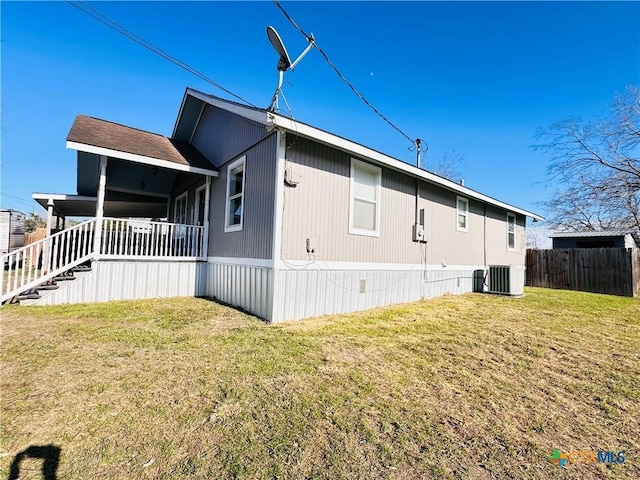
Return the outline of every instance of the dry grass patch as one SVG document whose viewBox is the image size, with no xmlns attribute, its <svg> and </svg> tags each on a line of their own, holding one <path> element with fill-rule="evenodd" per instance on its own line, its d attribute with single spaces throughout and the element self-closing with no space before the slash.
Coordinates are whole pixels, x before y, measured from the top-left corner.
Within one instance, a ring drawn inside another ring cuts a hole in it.
<svg viewBox="0 0 640 480">
<path fill-rule="evenodd" d="M 367 312 L 272 325 L 203 299 L 175 299 L 59 307 L 8 307 L 2 311 L 2 421 L 0 475 L 7 476 L 14 455 L 32 445 L 56 445 L 62 449 L 58 478 L 497 478 L 640 478 L 639 436 L 640 426 L 640 300 L 556 290 L 528 289 L 526 298 L 516 299 L 482 295 L 448 297 Z M 564 450 L 625 450 L 627 462 L 621 465 L 569 465 L 562 470 L 546 461 L 555 447 Z M 21 478 L 39 478 L 38 462 L 28 461 Z"/>
</svg>

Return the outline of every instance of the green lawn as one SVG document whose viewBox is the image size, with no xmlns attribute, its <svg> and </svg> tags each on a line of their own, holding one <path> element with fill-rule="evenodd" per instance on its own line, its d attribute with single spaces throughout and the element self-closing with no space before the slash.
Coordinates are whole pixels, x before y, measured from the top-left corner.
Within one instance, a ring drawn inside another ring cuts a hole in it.
<svg viewBox="0 0 640 480">
<path fill-rule="evenodd" d="M 527 289 L 524 299 L 475 294 L 451 296 L 367 312 L 272 325 L 212 302 L 199 299 L 174 299 L 53 307 L 2 307 L 2 408 L 0 444 L 0 477 L 7 478 L 13 457 L 30 446 L 53 445 L 61 449 L 58 479 L 193 478 L 211 479 L 362 478 L 420 479 L 425 478 L 640 478 L 640 300 L 560 290 Z M 625 451 L 624 464 L 568 464 L 563 469 L 547 460 L 556 448 L 562 451 Z M 21 480 L 41 478 L 39 459 L 24 459 L 20 464 Z"/>
</svg>

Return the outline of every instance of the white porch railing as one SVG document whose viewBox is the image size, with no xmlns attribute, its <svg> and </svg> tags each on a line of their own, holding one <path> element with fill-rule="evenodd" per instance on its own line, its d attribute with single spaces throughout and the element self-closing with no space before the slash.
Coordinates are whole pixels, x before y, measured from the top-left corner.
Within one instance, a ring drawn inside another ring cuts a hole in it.
<svg viewBox="0 0 640 480">
<path fill-rule="evenodd" d="M 138 257 L 160 259 L 167 259 L 188 257 L 199 258 L 204 257 L 204 227 L 200 226 L 111 218 L 103 218 L 102 239 L 100 251 L 100 257 Z"/>
<path fill-rule="evenodd" d="M 2 256 L 1 258 L 3 270 L 0 280 L 1 303 L 17 294 L 34 287 L 92 258 L 96 221 L 92 219 L 69 228 Z"/>
<path fill-rule="evenodd" d="M 57 233 L 7 254 L 2 255 L 1 259 L 4 270 L 0 276 L 0 284 L 1 302 L 38 285 L 82 263 L 95 258 L 164 259 L 203 259 L 205 250 L 204 227 L 198 226 L 112 218 L 103 218 L 98 253 L 96 249 L 95 237 L 97 229 L 97 219 L 92 219 Z"/>
</svg>

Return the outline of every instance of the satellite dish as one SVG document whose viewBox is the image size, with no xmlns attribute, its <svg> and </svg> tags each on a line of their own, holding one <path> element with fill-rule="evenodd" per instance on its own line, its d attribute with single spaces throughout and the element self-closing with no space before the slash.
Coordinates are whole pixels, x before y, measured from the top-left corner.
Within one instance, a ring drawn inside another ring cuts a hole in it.
<svg viewBox="0 0 640 480">
<path fill-rule="evenodd" d="M 277 87 L 268 110 L 273 112 L 276 107 L 277 109 L 278 96 L 281 92 L 283 81 L 284 72 L 288 70 L 293 70 L 294 68 L 311 49 L 315 44 L 315 40 L 312 33 L 306 40 L 310 43 L 294 62 L 292 62 L 282 40 L 276 30 L 269 25 L 266 30 L 270 42 L 279 56 L 277 67 L 279 74 L 279 79 Z"/>
<path fill-rule="evenodd" d="M 278 71 L 286 71 L 291 65 L 290 58 L 286 49 L 279 35 L 273 27 L 269 26 L 267 28 L 267 34 L 270 41 L 272 45 L 280 57 L 277 67 Z"/>
</svg>

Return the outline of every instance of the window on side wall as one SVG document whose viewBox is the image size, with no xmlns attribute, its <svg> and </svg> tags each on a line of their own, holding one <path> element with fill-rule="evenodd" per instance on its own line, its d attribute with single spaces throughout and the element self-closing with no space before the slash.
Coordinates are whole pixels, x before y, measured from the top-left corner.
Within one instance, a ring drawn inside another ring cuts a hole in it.
<svg viewBox="0 0 640 480">
<path fill-rule="evenodd" d="M 515 214 L 507 213 L 507 249 L 510 251 L 516 251 L 516 219 Z"/>
<path fill-rule="evenodd" d="M 246 157 L 243 157 L 231 163 L 227 168 L 226 202 L 225 213 L 225 232 L 229 232 L 242 230 L 243 226 L 243 205 L 245 182 L 245 163 Z"/>
<path fill-rule="evenodd" d="M 176 197 L 174 205 L 174 223 L 181 224 L 187 224 L 187 192 L 186 192 Z"/>
<path fill-rule="evenodd" d="M 351 162 L 349 232 L 351 234 L 371 236 L 379 237 L 381 181 L 381 169 L 377 167 L 352 158 Z"/>
<path fill-rule="evenodd" d="M 469 212 L 469 202 L 467 198 L 462 197 L 458 196 L 456 201 L 457 207 L 457 213 L 456 220 L 457 230 L 459 231 L 468 232 Z"/>
</svg>

